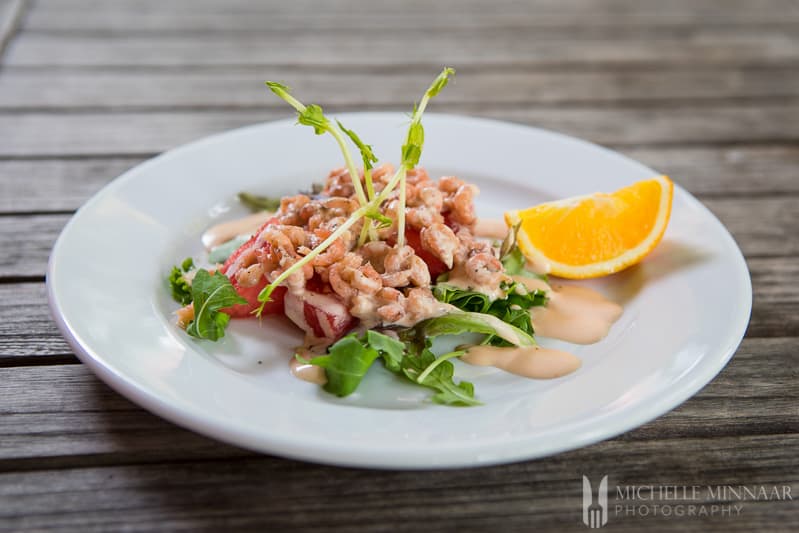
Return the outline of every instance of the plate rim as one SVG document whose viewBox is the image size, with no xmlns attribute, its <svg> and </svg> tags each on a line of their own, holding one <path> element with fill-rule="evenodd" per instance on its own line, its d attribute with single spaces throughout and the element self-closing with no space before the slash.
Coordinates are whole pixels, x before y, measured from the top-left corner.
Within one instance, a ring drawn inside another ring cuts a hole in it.
<svg viewBox="0 0 799 533">
<path fill-rule="evenodd" d="M 727 328 L 717 347 L 712 347 L 707 358 L 715 363 L 698 374 L 695 368 L 688 376 L 681 377 L 667 393 L 652 401 L 639 403 L 629 410 L 622 421 L 617 415 L 615 422 L 599 431 L 587 431 L 572 434 L 568 443 L 535 451 L 531 449 L 509 452 L 504 449 L 516 442 L 525 442 L 531 437 L 526 434 L 519 438 L 507 439 L 502 452 L 480 458 L 474 452 L 472 458 L 441 462 L 412 454 L 386 461 L 380 455 L 355 457 L 344 450 L 332 451 L 329 456 L 319 457 L 316 447 L 303 447 L 282 438 L 266 438 L 261 433 L 253 443 L 252 434 L 227 427 L 187 411 L 137 385 L 136 381 L 115 369 L 89 346 L 83 343 L 60 308 L 54 279 L 57 259 L 67 235 L 82 212 L 135 177 L 137 173 L 168 158 L 177 157 L 233 134 L 238 134 L 268 126 L 292 125 L 292 118 L 257 123 L 212 134 L 170 149 L 132 167 L 101 188 L 78 209 L 61 231 L 50 252 L 45 280 L 49 307 L 56 325 L 79 359 L 111 388 L 145 409 L 175 424 L 214 439 L 242 448 L 289 458 L 339 466 L 387 469 L 432 469 L 473 467 L 510 463 L 553 455 L 609 439 L 636 428 L 676 408 L 713 380 L 729 362 L 745 335 L 751 314 L 752 304 L 751 278 L 744 256 L 732 235 L 713 213 L 691 194 L 677 184 L 674 191 L 718 225 L 730 249 L 736 253 L 735 272 L 741 283 L 737 301 L 743 305 L 733 325 Z M 457 120 L 530 130 L 586 146 L 655 173 L 647 166 L 618 152 L 592 142 L 558 132 L 514 122 L 459 114 L 428 113 L 428 117 L 438 120 Z M 357 116 L 386 117 L 396 118 L 400 112 L 337 113 L 340 118 Z"/>
</svg>

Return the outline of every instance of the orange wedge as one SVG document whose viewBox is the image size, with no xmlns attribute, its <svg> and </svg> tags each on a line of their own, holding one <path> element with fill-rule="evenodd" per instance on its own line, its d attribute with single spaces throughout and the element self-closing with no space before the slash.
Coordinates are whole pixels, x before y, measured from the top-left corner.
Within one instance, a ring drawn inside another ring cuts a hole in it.
<svg viewBox="0 0 799 533">
<path fill-rule="evenodd" d="M 541 204 L 527 209 L 505 212 L 505 221 L 510 227 L 520 224 L 517 239 L 520 250 L 535 268 L 564 278 L 579 279 L 598 277 L 617 272 L 641 261 L 659 243 L 669 222 L 673 193 L 673 184 L 667 176 L 658 177 L 641 181 L 612 193 L 598 193 Z"/>
</svg>

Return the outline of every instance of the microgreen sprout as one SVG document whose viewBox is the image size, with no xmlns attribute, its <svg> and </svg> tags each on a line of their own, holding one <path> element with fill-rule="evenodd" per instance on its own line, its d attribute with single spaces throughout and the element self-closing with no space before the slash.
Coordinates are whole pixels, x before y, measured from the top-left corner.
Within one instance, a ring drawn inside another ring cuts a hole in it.
<svg viewBox="0 0 799 533">
<path fill-rule="evenodd" d="M 413 169 L 418 163 L 422 152 L 424 141 L 424 129 L 420 121 L 430 99 L 434 97 L 444 88 L 455 73 L 454 69 L 446 67 L 433 82 L 429 87 L 418 104 L 414 108 L 405 142 L 402 148 L 402 163 L 398 173 L 400 190 L 397 210 L 398 230 L 398 236 L 397 241 L 400 246 L 404 246 L 405 236 L 405 209 L 406 205 L 405 186 L 407 171 Z"/>
<path fill-rule="evenodd" d="M 324 114 L 321 106 L 315 104 L 305 105 L 290 94 L 290 88 L 283 84 L 267 80 L 266 84 L 270 90 L 292 106 L 298 112 L 298 122 L 303 125 L 312 126 L 317 136 L 328 132 L 334 137 L 344 157 L 356 194 L 361 205 L 365 206 L 368 202 L 360 181 L 360 175 L 357 171 L 353 159 L 347 146 L 345 137 L 327 118 Z"/>
<path fill-rule="evenodd" d="M 414 168 L 418 164 L 422 151 L 424 140 L 424 130 L 421 123 L 422 116 L 430 99 L 438 94 L 447 84 L 451 76 L 455 73 L 454 69 L 446 67 L 430 86 L 414 109 L 406 138 L 402 148 L 402 158 L 400 167 L 380 193 L 376 196 L 371 179 L 372 164 L 377 161 L 371 146 L 366 144 L 353 132 L 347 129 L 338 121 L 338 129 L 325 117 L 319 105 L 304 105 L 291 95 L 288 87 L 280 83 L 268 81 L 266 85 L 276 94 L 297 110 L 299 124 L 312 126 L 317 134 L 330 133 L 337 141 L 343 154 L 361 206 L 327 238 L 310 252 L 283 272 L 259 293 L 258 300 L 263 303 L 254 313 L 260 316 L 274 289 L 282 283 L 291 275 L 319 255 L 364 216 L 366 219 L 359 243 L 363 244 L 367 232 L 372 230 L 371 220 L 378 221 L 378 227 L 389 227 L 394 221 L 380 212 L 380 206 L 399 184 L 398 231 L 397 242 L 399 246 L 404 246 L 405 210 L 405 182 L 407 171 Z M 364 173 L 370 198 L 366 198 L 342 131 L 352 140 L 360 150 L 364 163 Z"/>
<path fill-rule="evenodd" d="M 338 119 L 336 122 L 340 130 L 346 134 L 358 148 L 362 157 L 364 168 L 364 179 L 366 186 L 367 197 L 370 201 L 374 199 L 375 193 L 372 178 L 373 163 L 377 163 L 378 159 L 373 153 L 372 146 L 364 143 L 355 132 L 346 128 Z M 373 231 L 371 222 L 367 221 L 362 228 L 358 241 L 359 246 L 363 245 Z M 379 227 L 383 227 L 386 225 L 382 220 Z M 388 226 L 393 223 L 389 218 Z"/>
<path fill-rule="evenodd" d="M 362 156 L 364 168 L 364 177 L 369 201 L 374 198 L 375 193 L 371 175 L 373 167 L 373 163 L 377 163 L 378 159 L 373 152 L 372 146 L 364 143 L 355 132 L 344 127 L 340 121 L 336 120 L 338 126 L 352 141 L 358 148 Z"/>
</svg>

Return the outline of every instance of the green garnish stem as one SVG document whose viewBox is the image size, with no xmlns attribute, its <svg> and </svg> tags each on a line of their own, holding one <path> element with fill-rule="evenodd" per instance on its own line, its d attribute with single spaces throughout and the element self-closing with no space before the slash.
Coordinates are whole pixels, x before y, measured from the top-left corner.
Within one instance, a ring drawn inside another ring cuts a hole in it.
<svg viewBox="0 0 799 533">
<path fill-rule="evenodd" d="M 357 171 L 354 162 L 343 135 L 341 133 L 335 126 L 329 124 L 327 131 L 331 133 L 336 140 L 343 154 L 347 168 L 354 186 L 356 194 L 361 205 L 366 206 L 368 202 L 363 189 L 360 179 L 360 175 Z"/>
<path fill-rule="evenodd" d="M 397 209 L 398 231 L 397 244 L 402 248 L 405 244 L 405 218 L 406 196 L 406 176 L 407 172 L 404 170 L 404 166 L 402 170 L 399 186 L 399 200 Z"/>
<path fill-rule="evenodd" d="M 372 173 L 371 168 L 365 167 L 364 171 L 364 175 L 368 197 L 370 201 L 374 199 L 375 193 L 373 184 L 372 179 Z"/>
<path fill-rule="evenodd" d="M 265 303 L 275 288 L 288 278 L 292 274 L 304 266 L 321 253 L 340 237 L 354 224 L 369 211 L 369 205 L 361 207 L 357 210 L 340 226 L 326 239 L 301 259 L 283 272 L 269 285 L 264 288 L 258 295 L 258 300 Z M 264 306 L 261 306 L 256 314 L 259 316 Z"/>
<path fill-rule="evenodd" d="M 358 241 L 358 247 L 363 246 L 366 242 L 370 232 L 372 229 L 372 224 L 371 220 L 366 220 L 362 228 Z"/>
<path fill-rule="evenodd" d="M 336 140 L 345 159 L 346 165 L 358 198 L 362 206 L 367 205 L 367 200 L 360 182 L 360 177 L 356 170 L 353 160 L 342 134 L 336 127 L 332 125 L 322 113 L 321 107 L 316 106 L 311 106 L 319 113 L 312 124 L 318 133 L 325 131 L 331 134 Z M 269 81 L 265 83 L 271 90 L 295 109 L 300 116 L 302 122 L 303 115 L 308 111 L 308 107 L 291 95 L 287 86 L 278 83 Z"/>
<path fill-rule="evenodd" d="M 454 70 L 446 67 L 433 82 L 415 108 L 403 150 L 402 164 L 395 174 L 380 194 L 367 200 L 352 158 L 343 135 L 342 130 L 356 143 L 364 156 L 365 178 L 371 196 L 374 192 L 369 165 L 375 160 L 370 147 L 366 146 L 354 133 L 348 130 L 339 122 L 339 129 L 332 125 L 322 113 L 321 107 L 313 105 L 309 108 L 290 95 L 288 87 L 275 82 L 266 82 L 267 87 L 297 110 L 300 123 L 313 126 L 317 134 L 328 132 L 335 138 L 345 158 L 347 167 L 361 205 L 336 231 L 316 247 L 307 255 L 282 273 L 258 294 L 258 300 L 265 303 L 274 289 L 287 278 L 322 252 L 362 217 L 379 215 L 380 206 L 400 183 L 398 226 L 398 244 L 404 245 L 405 213 L 405 183 L 407 171 L 417 165 L 422 149 L 424 134 L 421 122 L 422 115 L 430 99 L 438 94 L 446 85 Z M 368 237 L 377 238 L 370 218 L 364 222 L 364 229 L 359 238 L 359 244 Z M 263 304 L 256 313 L 259 317 L 263 309 Z"/>
</svg>

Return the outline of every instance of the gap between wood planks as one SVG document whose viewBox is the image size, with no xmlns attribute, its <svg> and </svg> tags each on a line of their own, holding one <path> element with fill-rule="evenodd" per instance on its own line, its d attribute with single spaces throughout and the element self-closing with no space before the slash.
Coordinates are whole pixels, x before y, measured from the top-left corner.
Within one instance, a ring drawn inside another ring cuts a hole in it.
<svg viewBox="0 0 799 533">
<path fill-rule="evenodd" d="M 672 150 L 681 149 L 687 150 L 720 149 L 773 148 L 777 149 L 782 148 L 791 149 L 799 147 L 799 139 L 759 139 L 757 140 L 711 141 L 697 142 L 683 142 L 675 141 L 661 142 L 621 143 L 616 142 L 603 144 L 593 143 L 605 148 L 616 151 L 626 148 L 643 150 L 665 148 Z M 137 159 L 141 162 L 162 155 L 170 150 L 162 151 L 128 152 L 69 153 L 63 154 L 10 154 L 0 155 L 0 161 L 18 161 L 22 162 L 53 161 L 63 160 L 67 161 L 128 159 L 132 160 Z M 135 166 L 135 162 L 131 167 Z"/>
<path fill-rule="evenodd" d="M 150 159 L 175 149 L 171 148 L 162 152 L 118 152 L 45 153 L 31 154 L 0 154 L 0 161 L 44 161 L 67 160 L 135 158 Z M 691 143 L 689 147 L 698 148 L 725 148 L 767 146 L 786 146 L 799 145 L 799 139 L 769 138 L 763 138 L 758 140 L 746 141 L 710 141 Z M 623 142 L 603 143 L 588 141 L 601 147 L 617 151 L 625 149 L 649 149 L 666 148 L 670 149 L 687 147 L 684 141 Z M 193 140 L 200 140 L 212 134 L 208 134 Z M 240 128 L 234 127 L 227 131 L 231 131 Z M 523 123 L 514 123 L 521 125 L 528 125 Z M 483 118 L 478 116 L 474 118 Z"/>
<path fill-rule="evenodd" d="M 277 469 L 326 470 L 345 471 L 356 475 L 363 474 L 394 476 L 414 473 L 406 471 L 366 470 L 349 467 L 339 467 L 313 463 L 247 450 L 200 435 L 168 423 L 172 427 L 165 429 L 168 434 L 181 436 L 180 441 L 191 440 L 194 445 L 190 449 L 177 451 L 173 447 L 165 446 L 162 452 L 143 454 L 136 450 L 103 452 L 68 455 L 51 455 L 0 459 L 0 481 L 4 475 L 16 473 L 57 471 L 79 469 L 176 466 L 183 465 L 193 469 L 195 465 L 202 466 L 203 472 L 212 470 L 215 465 L 227 472 L 238 463 L 272 463 Z M 649 454 L 646 448 L 653 446 L 666 450 L 694 447 L 698 450 L 714 450 L 713 440 L 717 442 L 748 440 L 750 445 L 763 450 L 772 449 L 775 439 L 795 443 L 799 436 L 788 428 L 781 431 L 744 433 L 736 432 L 712 434 L 712 430 L 701 436 L 678 434 L 672 436 L 657 434 L 658 421 L 666 416 L 679 414 L 679 406 L 672 411 L 646 424 L 621 435 L 575 450 L 569 451 L 547 458 L 542 458 L 503 465 L 477 467 L 483 471 L 512 469 L 524 464 L 540 465 L 542 461 L 549 462 L 552 469 L 558 469 L 557 464 L 574 456 L 588 454 L 595 458 L 597 454 L 612 455 L 620 453 L 629 457 L 630 453 Z M 727 471 L 736 472 L 741 466 L 731 463 L 727 468 L 719 465 L 714 469 L 720 473 Z M 457 474 L 457 470 L 424 470 L 428 475 Z M 644 438 L 638 438 L 637 434 L 652 426 L 652 434 Z M 500 483 L 504 488 L 515 482 L 509 480 Z M 530 480 L 526 478 L 521 484 L 529 484 Z"/>
<path fill-rule="evenodd" d="M 45 366 L 82 364 L 80 360 L 72 353 L 66 353 L 59 355 L 54 355 L 38 356 L 40 355 L 26 356 L 0 357 L 0 368 L 26 367 L 35 366 Z"/>
<path fill-rule="evenodd" d="M 692 37 L 698 30 L 752 32 L 782 32 L 787 33 L 799 31 L 799 18 L 785 21 L 739 22 L 728 22 L 712 25 L 689 20 L 679 23 L 612 21 L 582 23 L 554 22 L 536 23 L 535 18 L 514 22 L 484 22 L 477 16 L 475 23 L 458 25 L 442 20 L 440 24 L 421 25 L 415 20 L 408 20 L 412 25 L 400 27 L 360 25 L 357 29 L 358 34 L 380 37 L 393 30 L 402 32 L 412 38 L 414 34 L 423 36 L 432 32 L 442 35 L 462 36 L 466 32 L 482 31 L 516 33 L 535 32 L 545 39 L 563 35 L 575 36 L 579 39 L 594 39 L 623 33 L 626 38 L 642 39 L 664 37 Z M 160 38 L 173 39 L 221 38 L 227 40 L 244 40 L 255 37 L 262 37 L 266 32 L 291 38 L 301 39 L 305 36 L 329 36 L 333 38 L 350 35 L 354 30 L 338 20 L 327 26 L 310 26 L 299 21 L 284 21 L 278 26 L 260 28 L 236 26 L 234 21 L 229 27 L 165 28 L 132 28 L 128 27 L 100 28 L 40 28 L 24 25 L 19 31 L 35 37 L 78 38 L 103 40 Z"/>
<path fill-rule="evenodd" d="M 16 73 L 108 73 L 129 73 L 210 74 L 230 73 L 236 74 L 278 70 L 283 73 L 310 74 L 364 75 L 375 74 L 416 75 L 433 76 L 442 69 L 442 63 L 410 63 L 399 65 L 366 65 L 352 64 L 332 65 L 327 63 L 309 64 L 271 62 L 259 64 L 244 63 L 165 65 L 4 65 L 2 71 L 12 75 Z M 632 71 L 644 73 L 697 72 L 703 73 L 739 69 L 756 72 L 766 72 L 791 68 L 799 64 L 799 57 L 783 61 L 747 62 L 740 64 L 712 64 L 702 65 L 675 62 L 662 64 L 657 62 L 632 64 L 614 63 L 610 65 L 598 62 L 581 64 L 527 64 L 522 62 L 500 63 L 473 63 L 456 69 L 460 77 L 474 72 L 497 74 L 528 68 L 537 74 L 560 73 L 605 73 L 609 71 L 628 74 Z"/>
<path fill-rule="evenodd" d="M 759 104 L 774 105 L 782 105 L 799 104 L 799 95 L 786 93 L 781 95 L 709 97 L 698 97 L 628 98 L 616 100 L 600 100 L 580 99 L 553 101 L 509 101 L 465 100 L 457 102 L 437 102 L 437 110 L 446 113 L 456 113 L 463 105 L 484 106 L 492 110 L 510 110 L 520 107 L 530 110 L 566 109 L 573 110 L 650 110 L 657 111 L 682 106 L 711 107 L 716 104 L 722 107 L 736 104 L 745 105 Z M 185 113 L 232 111 L 286 111 L 286 106 L 267 102 L 269 95 L 265 95 L 265 104 L 218 104 L 108 105 L 79 105 L 75 106 L 47 105 L 0 105 L 0 116 L 7 116 L 31 114 L 72 115 L 114 113 L 126 113 L 153 114 L 166 112 Z M 360 103 L 352 102 L 324 106 L 331 113 L 343 113 L 369 111 L 406 111 L 408 106 L 404 104 L 394 103 Z"/>
<path fill-rule="evenodd" d="M 27 0 L 10 0 L 5 7 L 3 12 L 0 15 L 0 64 L 1 64 L 10 43 L 19 32 L 23 17 L 28 8 Z"/>
</svg>

